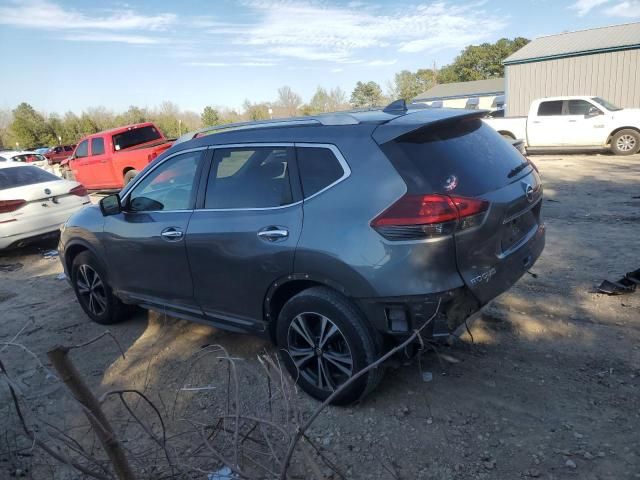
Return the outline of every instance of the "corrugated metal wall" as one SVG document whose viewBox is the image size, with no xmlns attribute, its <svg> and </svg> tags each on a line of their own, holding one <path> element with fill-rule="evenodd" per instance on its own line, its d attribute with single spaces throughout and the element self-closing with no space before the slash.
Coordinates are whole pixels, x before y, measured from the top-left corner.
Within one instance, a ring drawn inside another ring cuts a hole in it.
<svg viewBox="0 0 640 480">
<path fill-rule="evenodd" d="M 543 61 L 506 66 L 507 116 L 527 115 L 531 101 L 537 98 L 568 95 L 588 95 L 599 96 L 621 107 L 640 107 L 640 49 L 636 49 Z"/>
</svg>

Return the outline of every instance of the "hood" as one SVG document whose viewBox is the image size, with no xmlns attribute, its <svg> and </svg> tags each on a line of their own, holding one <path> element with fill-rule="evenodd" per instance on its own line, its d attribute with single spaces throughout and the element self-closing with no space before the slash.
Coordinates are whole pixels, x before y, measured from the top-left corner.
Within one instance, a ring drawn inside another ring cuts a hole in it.
<svg viewBox="0 0 640 480">
<path fill-rule="evenodd" d="M 636 125 L 640 125 L 640 108 L 625 108 L 618 111 L 611 112 L 614 119 L 621 119 L 630 120 Z"/>
</svg>

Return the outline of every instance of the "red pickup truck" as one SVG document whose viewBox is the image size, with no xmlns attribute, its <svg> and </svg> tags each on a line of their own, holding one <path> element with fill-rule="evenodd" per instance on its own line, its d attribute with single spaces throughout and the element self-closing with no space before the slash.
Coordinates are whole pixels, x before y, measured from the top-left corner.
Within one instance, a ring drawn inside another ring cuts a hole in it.
<svg viewBox="0 0 640 480">
<path fill-rule="evenodd" d="M 71 178 L 81 183 L 88 189 L 112 189 L 121 188 L 133 179 L 138 172 L 159 155 L 171 146 L 172 142 L 166 139 L 159 129 L 151 122 L 126 126 L 94 134 L 86 137 L 81 140 L 70 158 L 61 163 L 62 174 L 66 178 Z"/>
<path fill-rule="evenodd" d="M 48 163 L 51 165 L 60 163 L 71 155 L 76 146 L 75 144 L 71 145 L 67 145 L 52 147 L 43 154 L 48 159 Z"/>
</svg>

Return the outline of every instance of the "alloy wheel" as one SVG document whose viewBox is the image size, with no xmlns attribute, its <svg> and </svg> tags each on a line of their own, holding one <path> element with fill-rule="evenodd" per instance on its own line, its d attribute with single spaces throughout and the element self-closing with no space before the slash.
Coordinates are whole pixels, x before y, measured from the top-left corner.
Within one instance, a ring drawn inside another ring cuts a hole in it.
<svg viewBox="0 0 640 480">
<path fill-rule="evenodd" d="M 636 145 L 636 140 L 634 136 L 627 134 L 620 136 L 617 140 L 616 145 L 618 150 L 626 152 L 634 149 Z"/>
<path fill-rule="evenodd" d="M 92 314 L 99 316 L 105 312 L 107 307 L 107 297 L 105 287 L 98 273 L 90 265 L 82 264 L 78 269 L 76 281 L 77 289 L 80 295 L 84 300 L 87 307 Z"/>
<path fill-rule="evenodd" d="M 350 378 L 353 373 L 353 360 L 349 346 L 346 339 L 338 327 L 327 317 L 318 313 L 306 312 L 296 316 L 291 323 L 288 330 L 288 352 L 300 375 L 306 380 L 320 390 L 333 391 Z"/>
</svg>

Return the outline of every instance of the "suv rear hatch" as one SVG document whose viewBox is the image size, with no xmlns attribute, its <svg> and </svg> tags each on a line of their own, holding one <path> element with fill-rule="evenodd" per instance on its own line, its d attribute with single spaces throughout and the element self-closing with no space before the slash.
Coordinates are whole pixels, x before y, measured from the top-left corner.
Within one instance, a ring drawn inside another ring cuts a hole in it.
<svg viewBox="0 0 640 480">
<path fill-rule="evenodd" d="M 372 226 L 390 241 L 425 240 L 436 241 L 439 236 L 453 235 L 455 240 L 457 268 L 466 285 L 480 303 L 484 304 L 509 288 L 534 264 L 544 248 L 544 225 L 541 218 L 542 188 L 539 176 L 532 163 L 481 120 L 478 112 L 451 113 L 449 117 L 429 123 L 414 121 L 429 116 L 428 111 L 405 115 L 378 128 L 373 136 L 407 184 L 407 193 L 372 222 Z M 385 132 L 385 125 L 394 127 Z M 399 128 L 398 122 L 404 125 L 404 130 Z"/>
</svg>

